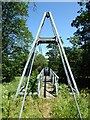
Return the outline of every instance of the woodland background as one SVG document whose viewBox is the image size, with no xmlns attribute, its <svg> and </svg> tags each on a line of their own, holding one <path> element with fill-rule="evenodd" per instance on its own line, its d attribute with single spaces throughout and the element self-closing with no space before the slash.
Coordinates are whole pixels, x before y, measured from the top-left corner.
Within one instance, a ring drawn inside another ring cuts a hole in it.
<svg viewBox="0 0 90 120">
<path fill-rule="evenodd" d="M 15 94 L 19 81 L 19 80 L 28 57 L 29 51 L 34 40 L 32 34 L 28 29 L 26 22 L 28 15 L 28 4 L 30 3 L 20 2 L 2 2 L 2 85 L 3 105 L 2 109 L 3 113 L 3 117 L 13 117 L 12 113 L 11 115 L 9 111 L 14 109 L 14 103 L 12 103 L 12 99 Z M 64 47 L 70 64 L 72 70 L 78 87 L 82 95 L 81 98 L 82 103 L 79 101 L 83 106 L 82 111 L 84 117 L 88 117 L 88 97 L 90 93 L 90 83 L 89 85 L 90 77 L 90 2 L 85 2 L 87 3 L 79 2 L 81 3 L 76 3 L 81 6 L 81 9 L 76 11 L 80 14 L 75 19 L 71 21 L 71 25 L 72 27 L 76 27 L 77 29 L 75 33 L 73 33 L 73 36 L 69 36 L 68 40 L 72 43 L 72 47 Z M 50 50 L 45 55 L 49 57 L 47 59 L 41 54 L 36 53 L 36 55 L 34 63 L 33 70 L 31 78 L 32 83 L 30 84 L 32 85 L 37 75 L 42 69 L 44 67 L 49 67 L 54 70 L 56 74 L 60 77 L 59 82 L 60 85 L 59 88 L 61 91 L 62 98 L 63 98 L 62 91 L 69 101 L 69 96 L 64 93 L 66 93 L 65 88 L 68 88 L 63 84 L 67 84 L 65 75 L 59 52 L 57 46 L 53 44 L 48 44 L 47 47 Z M 72 105 L 71 108 L 69 103 L 69 107 L 65 107 L 70 111 L 68 113 L 64 111 L 65 109 L 62 110 L 61 115 L 57 112 L 61 108 L 58 108 L 58 107 L 60 103 L 62 107 L 63 105 L 63 99 L 62 102 L 59 102 L 59 99 L 56 98 L 58 102 L 57 101 L 56 107 L 53 103 L 53 113 L 54 111 L 53 117 L 65 117 L 67 118 L 76 116 L 77 113 L 74 111 L 73 115 L 71 116 L 71 114 L 68 116 L 72 108 Z M 33 117 L 37 116 L 35 113 L 35 116 L 33 111 L 30 117 L 33 116 Z M 66 113 L 66 116 L 62 114 L 64 113 L 62 112 Z M 34 100 L 37 98 L 31 98 Z M 14 114 L 17 117 L 16 113 Z M 38 116 L 38 117 L 42 117 L 43 116 Z M 25 117 L 26 113 L 24 116 Z"/>
</svg>

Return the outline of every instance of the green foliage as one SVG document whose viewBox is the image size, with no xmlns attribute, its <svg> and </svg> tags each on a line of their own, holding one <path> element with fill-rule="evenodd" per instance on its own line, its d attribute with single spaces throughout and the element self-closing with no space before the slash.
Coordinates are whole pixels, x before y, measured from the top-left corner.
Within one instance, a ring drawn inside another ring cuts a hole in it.
<svg viewBox="0 0 90 120">
<path fill-rule="evenodd" d="M 77 41 L 75 42 L 79 45 L 81 45 L 79 46 L 83 49 L 82 62 L 81 66 L 82 66 L 81 68 L 83 72 L 82 76 L 85 78 L 86 76 L 89 77 L 90 75 L 90 71 L 88 66 L 90 66 L 90 1 L 84 3 L 82 2 L 78 4 L 82 7 L 81 8 L 78 12 L 79 14 L 80 15 L 76 17 L 75 20 L 73 20 L 71 24 L 73 26 L 71 27 L 76 27 L 77 29 L 75 33 L 74 34 L 75 36 L 73 37 L 77 37 L 79 38 L 79 42 Z"/>
<path fill-rule="evenodd" d="M 73 48 L 78 48 L 80 43 L 80 41 L 78 37 L 76 36 L 74 36 L 67 39 L 73 44 Z"/>
<path fill-rule="evenodd" d="M 90 29 L 89 31 L 90 23 L 90 2 L 86 2 L 86 3 L 81 5 L 81 10 L 80 10 L 77 12 L 81 14 L 75 18 L 77 19 L 73 20 L 73 21 L 71 25 L 77 28 L 77 32 L 76 30 L 75 35 L 77 35 L 79 37 L 80 41 L 80 42 L 85 41 L 85 42 L 89 42 L 90 34 L 89 36 Z"/>
<path fill-rule="evenodd" d="M 4 81 L 3 86 L 2 90 L 3 88 L 2 94 L 3 92 L 2 97 L 3 105 L 2 109 L 3 113 L 3 117 L 7 118 L 9 117 L 13 118 L 14 117 L 18 118 L 21 105 L 21 100 L 20 96 L 18 97 L 16 102 L 13 101 L 14 99 L 15 94 L 19 83 L 20 77 L 14 77 L 16 78 L 11 81 L 12 82 L 6 83 Z M 40 55 L 36 55 L 35 62 L 34 61 L 34 66 L 35 68 L 33 72 L 32 70 L 32 72 L 29 85 L 29 92 L 37 92 L 37 79 L 36 79 L 39 72 L 40 69 L 41 70 L 43 68 L 46 63 L 46 58 L 45 60 L 44 56 Z M 29 113 L 26 112 L 30 110 L 27 110 L 29 102 L 29 97 L 27 97 L 27 103 L 25 109 L 25 113 L 23 113 L 23 116 L 26 116 L 24 117 L 28 116 Z M 32 111 L 30 115 L 32 117 L 38 117 L 37 115 L 39 114 L 39 110 L 38 113 L 36 113 Z M 34 104 L 35 104 L 35 108 L 37 107 L 37 103 L 36 102 L 34 103 L 29 103 L 31 104 L 30 107 L 32 104 L 32 109 Z M 41 65 L 39 70 L 38 66 L 39 65 Z M 31 98 L 31 100 L 35 99 L 37 98 Z M 20 105 L 18 107 L 18 104 L 20 101 Z M 10 112 L 12 111 L 15 111 L 15 113 Z M 26 80 L 28 79 L 24 79 L 24 83 L 25 81 Z M 17 111 L 15 110 L 16 108 L 17 110 Z M 37 65 L 37 69 L 36 67 Z"/>
<path fill-rule="evenodd" d="M 3 116 L 1 117 L 8 118 L 10 114 L 14 114 L 12 113 L 11 112 L 11 107 L 13 112 L 14 110 L 15 112 L 16 106 L 18 111 L 18 103 L 16 102 L 15 104 L 13 100 L 15 99 L 14 98 L 18 84 L 19 84 L 19 79 L 21 78 L 18 77 L 15 79 L 10 83 L 3 83 L 2 88 L 2 114 Z M 20 102 L 20 98 L 18 98 L 18 102 Z"/>
<path fill-rule="evenodd" d="M 37 70 L 39 72 L 45 67 L 47 66 L 47 62 L 45 57 L 41 54 L 37 54 L 35 58 L 33 69 L 33 70 Z"/>
<path fill-rule="evenodd" d="M 37 86 L 38 88 L 37 84 L 38 86 L 37 81 L 37 75 L 39 74 L 37 70 L 35 71 L 33 71 L 30 79 L 30 90 L 33 92 L 37 92 Z"/>
<path fill-rule="evenodd" d="M 82 73 L 81 71 L 82 71 L 81 67 L 82 61 L 83 57 L 82 59 L 83 50 L 76 45 L 72 47 L 73 48 L 68 47 L 64 50 L 66 50 L 67 57 L 70 64 L 72 70 L 75 77 L 79 77 Z M 74 43 L 74 40 L 73 41 Z"/>
<path fill-rule="evenodd" d="M 30 33 L 26 24 L 26 18 L 28 15 L 28 10 L 27 12 L 28 7 L 28 3 L 20 2 L 3 2 L 2 5 L 2 65 L 3 77 L 3 81 L 5 81 L 9 82 L 14 76 L 21 74 L 22 69 L 24 66 L 27 59 L 28 53 L 29 53 L 28 49 L 32 40 L 32 36 L 31 31 Z"/>
<path fill-rule="evenodd" d="M 3 83 L 2 88 L 2 118 L 17 118 L 19 117 L 20 107 L 21 109 L 22 97 L 24 96 L 18 96 L 16 101 L 14 101 L 14 99 L 16 91 L 20 78 L 19 77 L 15 77 L 17 78 L 11 81 L 13 82 L 7 83 Z M 42 107 L 42 103 L 43 103 L 42 99 L 41 99 L 36 96 L 34 96 L 30 97 L 32 96 L 27 96 L 25 103 L 24 110 L 22 116 L 23 114 L 23 118 L 40 118 L 42 117 L 42 113 L 39 111 L 38 107 L 40 106 L 41 109 Z M 32 80 L 33 76 L 33 74 L 31 78 Z"/>
<path fill-rule="evenodd" d="M 52 117 L 55 118 L 79 118 L 79 117 L 76 106 L 74 100 L 73 96 L 69 94 L 71 93 L 68 92 L 70 92 L 69 88 L 65 85 L 60 85 L 59 88 L 59 96 L 53 100 L 52 113 Z M 83 118 L 87 118 L 88 116 L 88 102 L 89 104 L 88 98 L 89 94 L 88 96 L 84 96 L 83 92 L 80 96 L 77 96 L 78 103 L 80 108 L 81 112 Z"/>
<path fill-rule="evenodd" d="M 64 74 L 62 62 L 60 57 L 60 53 L 58 48 L 56 44 L 49 44 L 47 47 L 49 50 L 50 51 L 45 54 L 48 56 L 48 67 L 55 71 L 55 73 L 61 78 L 59 79 L 63 79 L 63 76 L 66 76 Z"/>
<path fill-rule="evenodd" d="M 70 93 L 69 94 L 70 90 L 65 84 L 60 84 L 59 87 L 59 96 L 56 97 L 52 99 L 45 99 L 39 98 L 36 96 L 27 96 L 26 99 L 22 116 L 24 118 L 48 118 L 46 117 L 55 118 L 77 118 L 79 117 L 78 114 L 73 97 Z M 3 118 L 18 118 L 22 102 L 22 96 L 18 96 L 17 100 L 15 102 L 13 101 L 14 99 L 15 94 L 19 81 L 20 78 L 18 76 L 16 79 L 9 83 L 3 83 L 2 88 L 2 104 L 3 104 L 2 108 L 2 112 Z M 78 103 L 80 108 L 81 112 L 83 118 L 87 118 L 88 116 L 88 111 L 90 107 L 88 103 L 89 103 L 89 96 L 88 92 L 81 91 L 81 92 L 80 96 L 77 96 Z M 46 113 L 49 112 L 49 115 Z"/>
<path fill-rule="evenodd" d="M 34 61 L 33 69 L 32 74 L 30 79 L 30 83 L 31 91 L 33 92 L 37 92 L 37 76 L 46 65 L 47 67 L 47 62 L 45 57 L 41 54 L 37 54 Z"/>
</svg>

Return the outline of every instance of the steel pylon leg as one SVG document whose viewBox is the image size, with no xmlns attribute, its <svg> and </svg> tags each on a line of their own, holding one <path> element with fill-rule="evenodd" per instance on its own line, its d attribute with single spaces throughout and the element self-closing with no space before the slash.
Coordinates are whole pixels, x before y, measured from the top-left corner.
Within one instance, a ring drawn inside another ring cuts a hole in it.
<svg viewBox="0 0 90 120">
<path fill-rule="evenodd" d="M 33 56 L 32 61 L 29 74 L 26 86 L 24 95 L 22 103 L 22 106 L 20 111 L 19 120 L 21 118 L 24 105 L 25 100 L 27 93 L 29 82 L 31 74 L 32 69 L 35 56 L 35 54 L 36 46 L 33 54 Z"/>
<path fill-rule="evenodd" d="M 35 52 L 36 48 L 37 45 L 36 45 L 38 42 L 38 40 L 41 29 L 43 26 L 45 20 L 46 12 L 45 12 L 43 16 L 42 20 L 37 33 L 35 40 L 32 47 L 31 52 L 29 55 L 29 57 L 26 64 L 22 74 L 22 76 L 20 80 L 19 86 L 18 86 L 17 90 L 14 101 L 17 97 L 18 95 L 18 93 L 22 84 L 23 79 L 27 68 L 30 61 L 31 55 L 32 57 L 33 52 Z M 32 64 L 31 62 L 31 67 L 30 71 L 27 82 L 25 90 L 24 97 L 22 102 L 22 106 L 20 111 L 19 120 L 21 118 L 24 105 L 25 100 L 27 93 L 28 86 L 29 82 L 32 69 L 35 56 L 35 55 L 34 53 Z"/>
<path fill-rule="evenodd" d="M 29 54 L 28 59 L 25 66 L 21 77 L 20 82 L 17 89 L 14 100 L 15 101 L 18 95 L 18 93 L 22 84 L 24 76 L 26 72 L 26 70 L 27 68 L 32 55 L 35 45 L 38 41 L 39 36 L 41 29 L 43 26 L 45 20 L 46 12 L 44 14 L 40 25 L 36 36 L 35 39 L 35 40 L 32 46 L 31 52 Z"/>
<path fill-rule="evenodd" d="M 78 103 L 76 99 L 76 96 L 73 90 L 73 88 L 69 77 L 68 72 L 69 71 L 70 75 L 72 80 L 77 93 L 79 94 L 79 92 L 77 86 L 75 82 L 74 77 L 72 72 L 67 58 L 65 52 L 61 41 L 58 33 L 56 27 L 52 16 L 50 12 L 50 18 L 52 25 L 54 29 L 53 30 L 55 35 L 56 33 L 57 42 L 61 56 L 62 61 L 64 68 L 67 78 L 69 84 L 72 91 L 75 102 L 79 115 L 81 120 L 82 120 L 82 117 Z M 66 65 L 65 66 L 65 61 L 66 63 Z M 66 66 L 67 64 L 67 67 L 67 68 L 66 69 Z M 68 67 L 68 70 L 67 72 L 67 69 Z"/>
<path fill-rule="evenodd" d="M 65 51 L 62 44 L 61 40 L 57 31 L 56 26 L 53 19 L 51 12 L 49 12 L 50 16 L 51 23 L 53 27 L 54 34 L 55 34 L 57 38 L 57 42 L 58 42 L 61 48 L 61 50 L 63 54 L 67 67 L 71 77 L 73 83 L 76 90 L 77 94 L 79 94 L 79 91 L 76 84 L 74 77 L 69 64 L 67 57 L 65 53 Z"/>
</svg>

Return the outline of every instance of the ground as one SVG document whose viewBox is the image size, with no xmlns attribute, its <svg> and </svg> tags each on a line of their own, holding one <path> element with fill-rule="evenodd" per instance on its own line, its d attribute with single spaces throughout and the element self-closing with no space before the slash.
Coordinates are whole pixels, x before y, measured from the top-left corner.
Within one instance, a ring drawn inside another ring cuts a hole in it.
<svg viewBox="0 0 90 120">
<path fill-rule="evenodd" d="M 46 98 L 38 97 L 37 95 L 27 96 L 26 99 L 23 112 L 22 114 L 22 118 L 79 118 L 79 117 L 75 104 L 72 94 L 71 96 L 69 92 L 70 91 L 67 85 L 63 84 L 59 84 L 59 94 L 56 98 L 55 96 L 50 98 Z M 18 96 L 16 100 L 17 101 L 13 101 L 14 99 L 16 90 L 19 82 L 19 78 L 17 78 L 10 83 L 3 83 L 2 88 L 3 89 L 2 94 L 2 101 L 3 105 L 2 108 L 2 112 L 3 118 L 18 118 L 19 116 L 21 106 L 22 102 L 22 96 Z M 81 93 L 80 91 L 80 96 L 77 96 L 77 99 L 81 112 L 83 118 L 87 118 L 88 117 L 90 105 L 89 104 L 89 96 L 88 92 L 82 91 Z"/>
</svg>

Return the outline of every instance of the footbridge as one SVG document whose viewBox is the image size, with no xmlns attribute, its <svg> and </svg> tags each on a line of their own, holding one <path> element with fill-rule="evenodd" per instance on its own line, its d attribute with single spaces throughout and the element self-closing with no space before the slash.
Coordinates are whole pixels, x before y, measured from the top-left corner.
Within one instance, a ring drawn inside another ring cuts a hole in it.
<svg viewBox="0 0 90 120">
<path fill-rule="evenodd" d="M 52 44 L 50 43 L 56 44 L 59 50 L 60 55 L 64 70 L 68 84 L 71 89 L 76 106 L 79 114 L 80 119 L 82 120 L 82 118 L 76 97 L 76 93 L 78 95 L 80 94 L 74 78 L 74 76 L 71 69 L 69 62 L 67 57 L 63 46 L 62 41 L 57 30 L 53 17 L 51 13 L 52 12 L 45 12 L 43 16 L 39 27 L 34 41 L 28 57 L 27 61 L 23 70 L 22 75 L 20 79 L 20 81 L 16 92 L 14 100 L 16 100 L 16 99 L 19 94 L 23 94 L 22 106 L 21 107 L 20 111 L 19 120 L 22 116 L 22 112 L 23 112 L 24 105 L 26 98 L 27 95 L 30 87 L 30 80 L 34 61 L 36 52 L 36 49 L 38 45 L 44 43 L 42 44 L 47 43 Z M 37 77 L 38 86 L 38 90 L 36 94 L 38 94 L 38 96 L 40 96 L 44 98 L 53 97 L 53 91 L 57 97 L 58 93 L 58 80 L 59 78 L 52 69 L 49 69 L 48 72 L 44 69 L 43 68 Z M 50 38 L 44 37 L 42 39 L 41 34 L 40 34 L 45 22 L 45 20 L 50 20 L 50 21 L 52 28 L 54 37 L 48 37 Z M 23 82 L 26 81 L 24 86 L 23 87 Z M 28 93 L 31 94 L 32 94 L 32 92 Z M 25 90 L 22 92 L 20 91 Z"/>
<path fill-rule="evenodd" d="M 37 77 L 38 83 L 38 96 L 40 96 L 46 98 L 50 98 L 58 95 L 58 82 L 59 78 L 53 70 L 48 68 L 43 68 L 40 73 L 39 73 Z"/>
</svg>

